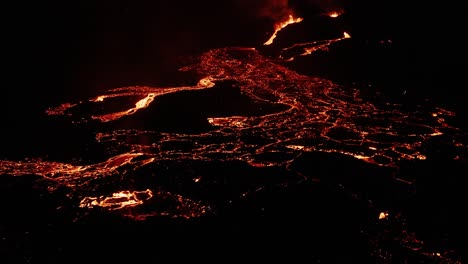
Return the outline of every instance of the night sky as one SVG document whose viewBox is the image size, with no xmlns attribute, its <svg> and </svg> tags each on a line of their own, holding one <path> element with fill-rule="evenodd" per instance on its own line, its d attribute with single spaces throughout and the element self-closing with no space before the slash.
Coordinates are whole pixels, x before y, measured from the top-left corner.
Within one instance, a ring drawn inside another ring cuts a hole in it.
<svg viewBox="0 0 468 264">
<path fill-rule="evenodd" d="M 28 90 L 31 96 L 25 99 L 35 104 L 42 99 L 46 101 L 74 96 L 137 83 L 152 84 L 160 83 L 167 71 L 172 71 L 178 57 L 195 51 L 222 46 L 257 46 L 267 38 L 274 22 L 288 8 L 295 9 L 297 13 L 305 16 L 314 15 L 327 9 L 339 7 L 347 11 L 343 22 L 355 38 L 370 40 L 379 38 L 392 40 L 400 53 L 400 70 L 413 79 L 425 82 L 436 90 L 445 77 L 458 80 L 466 65 L 465 60 L 463 18 L 466 8 L 446 2 L 429 2 L 409 4 L 405 1 L 321 1 L 291 0 L 289 4 L 285 1 L 264 0 L 260 1 L 233 0 L 216 3 L 207 0 L 199 1 L 139 0 L 135 1 L 119 0 L 114 1 L 102 0 L 98 1 L 44 1 L 33 3 L 7 5 L 6 12 L 10 13 L 6 29 L 7 56 L 12 65 L 7 71 L 17 89 L 10 90 L 12 99 Z M 443 73 L 441 78 L 427 79 Z M 450 101 L 451 96 L 443 94 Z"/>
</svg>

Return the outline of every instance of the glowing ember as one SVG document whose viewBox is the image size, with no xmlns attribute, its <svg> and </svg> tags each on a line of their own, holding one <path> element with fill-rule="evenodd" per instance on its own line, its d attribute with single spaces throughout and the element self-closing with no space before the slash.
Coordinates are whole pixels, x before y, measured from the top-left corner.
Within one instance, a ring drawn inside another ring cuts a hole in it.
<svg viewBox="0 0 468 264">
<path fill-rule="evenodd" d="M 202 87 L 210 88 L 214 86 L 216 84 L 213 82 L 213 78 L 209 77 L 207 77 L 202 79 L 198 82 L 198 84 L 201 88 Z"/>
<path fill-rule="evenodd" d="M 335 18 L 336 18 L 342 14 L 338 12 L 332 12 L 328 14 L 330 16 L 328 17 Z"/>
<path fill-rule="evenodd" d="M 103 102 L 104 100 L 105 98 L 106 100 L 106 96 L 99 96 L 94 99 L 89 100 L 91 101 L 96 102 Z"/>
<path fill-rule="evenodd" d="M 289 15 L 287 20 L 285 21 L 283 21 L 275 25 L 275 30 L 270 39 L 265 42 L 264 45 L 271 45 L 276 37 L 278 32 L 280 31 L 287 26 L 291 24 L 298 23 L 302 21 L 304 19 L 299 17 L 297 18 L 296 19 L 293 15 Z"/>
<path fill-rule="evenodd" d="M 390 215 L 386 212 L 381 212 L 379 215 L 379 220 L 385 219 Z"/>
</svg>

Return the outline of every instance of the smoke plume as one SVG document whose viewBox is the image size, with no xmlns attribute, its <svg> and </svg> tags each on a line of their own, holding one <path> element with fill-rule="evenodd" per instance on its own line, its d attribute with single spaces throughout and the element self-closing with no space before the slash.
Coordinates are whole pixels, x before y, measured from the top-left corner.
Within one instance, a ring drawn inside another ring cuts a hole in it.
<svg viewBox="0 0 468 264">
<path fill-rule="evenodd" d="M 326 13 L 334 11 L 342 11 L 342 5 L 339 0 L 254 0 L 256 1 L 248 0 L 237 0 L 237 4 L 240 9 L 244 11 L 247 16 L 253 17 L 266 18 L 275 21 L 281 21 L 287 19 L 289 15 L 294 14 L 300 16 L 310 14 L 315 14 Z"/>
</svg>

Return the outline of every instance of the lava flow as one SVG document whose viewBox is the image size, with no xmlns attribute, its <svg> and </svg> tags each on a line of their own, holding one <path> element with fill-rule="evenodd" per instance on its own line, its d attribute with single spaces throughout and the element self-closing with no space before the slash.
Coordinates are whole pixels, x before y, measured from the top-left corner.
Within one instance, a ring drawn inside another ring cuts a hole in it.
<svg viewBox="0 0 468 264">
<path fill-rule="evenodd" d="M 303 43 L 298 43 L 288 47 L 282 49 L 279 58 L 287 61 L 291 61 L 295 59 L 295 57 L 300 56 L 305 56 L 310 55 L 317 51 L 321 50 L 326 51 L 331 44 L 347 39 L 352 38 L 347 32 L 343 32 L 343 37 L 334 39 L 326 40 L 320 40 L 311 42 Z"/>
<path fill-rule="evenodd" d="M 302 22 L 303 18 L 297 17 L 297 18 L 290 14 L 287 20 L 279 22 L 280 23 L 275 24 L 275 29 L 272 35 L 264 44 L 265 45 L 271 45 L 279 32 L 284 28 L 291 24 Z"/>
<path fill-rule="evenodd" d="M 100 162 L 82 164 L 42 160 L 13 161 L 0 159 L 0 174 L 15 178 L 33 175 L 39 179 L 37 185 L 46 185 L 46 192 L 58 195 L 64 193 L 73 202 L 70 211 L 88 212 L 99 209 L 135 220 L 146 220 L 152 217 L 194 219 L 218 213 L 217 209 L 237 201 L 242 201 L 272 186 L 284 187 L 308 180 L 319 182 L 314 174 L 308 175 L 295 166 L 309 155 L 321 155 L 336 156 L 359 164 L 356 168 L 370 165 L 377 178 L 382 174 L 391 175 L 389 182 L 410 189 L 415 182 L 414 175 L 406 174 L 404 179 L 398 172 L 402 163 L 420 162 L 432 155 L 433 149 L 427 147 L 430 142 L 437 141 L 438 147 L 450 149 L 447 160 L 468 160 L 466 133 L 450 122 L 455 113 L 440 107 L 415 106 L 410 111 L 401 104 L 389 101 L 380 95 L 359 87 L 339 85 L 329 80 L 303 75 L 281 64 L 285 61 L 326 49 L 333 43 L 351 38 L 345 31 L 342 38 L 295 44 L 281 50 L 281 61 L 266 56 L 254 48 L 238 48 L 228 47 L 209 50 L 198 56 L 196 62 L 180 69 L 199 79 L 197 84 L 172 87 L 131 86 L 113 89 L 84 101 L 68 102 L 48 109 L 47 113 L 52 120 L 57 116 L 80 126 L 91 126 L 95 142 L 105 153 Z M 184 130 L 169 129 L 156 121 L 156 114 L 171 119 L 171 113 L 184 105 L 174 105 L 174 98 L 186 96 L 188 92 L 195 96 L 183 102 L 190 106 L 186 119 L 170 120 L 170 124 L 182 122 Z M 290 15 L 288 20 L 278 23 L 272 36 L 264 45 L 272 44 L 278 32 L 292 23 L 298 23 L 303 20 Z M 396 214 L 387 212 L 385 208 L 370 207 L 381 213 L 375 218 L 381 222 L 391 221 Z M 412 240 L 405 229 L 399 243 L 407 248 Z M 277 168 L 273 177 L 265 177 L 264 172 Z M 112 104 L 111 100 L 119 100 L 119 110 Z M 317 160 L 307 166 L 318 166 L 321 161 Z M 353 199 L 371 200 L 352 194 Z M 217 170 L 220 164 L 231 169 Z M 196 124 L 203 128 L 190 130 Z M 227 111 L 228 106 L 237 109 Z"/>
<path fill-rule="evenodd" d="M 140 99 L 136 102 L 132 108 L 117 112 L 113 112 L 108 114 L 96 115 L 91 116 L 91 118 L 105 122 L 113 121 L 127 115 L 131 115 L 141 109 L 148 107 L 156 97 L 185 90 L 193 90 L 210 88 L 214 86 L 214 83 L 208 77 L 200 80 L 196 86 L 179 87 L 169 88 L 161 88 L 155 89 L 148 87 L 140 86 L 121 88 L 110 90 L 107 94 L 98 96 L 89 100 L 89 102 L 95 103 L 99 103 L 103 102 L 107 99 L 119 97 L 131 96 L 135 96 Z M 65 103 L 57 107 L 50 108 L 45 112 L 50 115 L 61 115 L 65 114 L 67 110 L 76 106 L 76 104 Z"/>
<path fill-rule="evenodd" d="M 200 56 L 199 63 L 181 69 L 195 72 L 202 77 L 197 85 L 176 87 L 128 87 L 110 90 L 107 94 L 97 96 L 86 102 L 68 103 L 48 110 L 48 115 L 62 115 L 85 123 L 92 120 L 116 124 L 113 130 L 103 129 L 96 133 L 96 139 L 107 151 L 110 158 L 102 163 L 87 165 L 73 165 L 49 161 L 24 162 L 0 161 L 1 174 L 20 175 L 35 174 L 50 180 L 50 189 L 62 185 L 72 188 L 75 196 L 85 205 L 109 207 L 107 201 L 117 201 L 112 193 L 98 193 L 92 186 L 98 182 L 100 186 L 112 185 L 116 176 L 120 186 L 136 175 L 150 173 L 166 162 L 187 160 L 205 162 L 243 162 L 257 168 L 280 166 L 288 169 L 302 153 L 322 152 L 339 154 L 382 167 L 398 168 L 401 160 L 424 160 L 428 154 L 424 143 L 438 136 L 450 139 L 456 149 L 453 159 L 463 159 L 466 155 L 466 146 L 463 142 L 463 133 L 448 122 L 453 113 L 441 108 L 435 108 L 429 111 L 423 107 L 407 113 L 400 105 L 378 100 L 378 104 L 365 99 L 358 88 L 340 86 L 328 80 L 301 75 L 265 57 L 255 49 L 233 48 L 222 48 L 208 51 Z M 145 122 L 141 109 L 158 112 L 152 105 L 157 100 L 164 100 L 164 96 L 189 91 L 200 91 L 214 89 L 232 90 L 231 83 L 255 103 L 274 106 L 278 111 L 260 115 L 207 116 L 206 123 L 211 129 L 197 133 L 163 132 L 127 127 L 129 123 L 124 120 L 139 119 Z M 136 106 L 130 110 L 111 112 L 101 115 L 92 114 L 88 116 L 74 109 L 92 108 L 84 113 L 95 113 L 94 109 L 106 109 L 107 98 L 120 98 Z M 244 197 L 246 192 L 262 189 L 262 185 L 253 184 L 250 188 L 239 190 L 238 197 Z M 209 205 L 189 206 L 196 212 L 208 212 Z M 124 203 L 140 206 L 146 201 L 124 198 Z M 159 186 L 152 185 L 153 199 L 157 199 Z M 396 179 L 411 184 L 413 179 Z M 122 193 L 122 188 L 115 188 L 113 193 Z M 175 209 L 173 216 L 181 214 Z M 201 175 L 193 175 L 197 180 Z"/>
</svg>

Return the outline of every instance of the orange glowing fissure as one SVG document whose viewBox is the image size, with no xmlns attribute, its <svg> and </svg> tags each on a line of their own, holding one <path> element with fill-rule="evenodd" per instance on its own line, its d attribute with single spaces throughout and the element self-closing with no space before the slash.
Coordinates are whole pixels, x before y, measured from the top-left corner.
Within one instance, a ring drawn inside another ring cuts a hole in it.
<svg viewBox="0 0 468 264">
<path fill-rule="evenodd" d="M 106 99 L 118 97 L 140 95 L 145 97 L 136 102 L 134 107 L 122 111 L 114 112 L 108 114 L 96 115 L 91 116 L 92 119 L 101 121 L 102 122 L 107 122 L 114 121 L 123 117 L 126 116 L 135 114 L 138 110 L 146 108 L 158 97 L 166 94 L 173 93 L 185 90 L 200 90 L 214 87 L 215 84 L 212 77 L 205 77 L 200 80 L 197 85 L 193 86 L 172 87 L 162 88 L 153 88 L 144 86 L 140 86 L 121 88 L 113 89 L 107 92 L 108 94 L 98 96 L 89 100 L 90 102 L 97 103 L 104 103 Z M 66 111 L 76 106 L 77 104 L 65 103 L 57 107 L 46 110 L 47 115 L 62 115 L 66 113 Z"/>
<path fill-rule="evenodd" d="M 283 48 L 281 52 L 280 59 L 288 61 L 292 61 L 298 56 L 305 56 L 310 55 L 317 51 L 322 50 L 327 50 L 330 45 L 336 42 L 351 38 L 351 36 L 346 32 L 344 32 L 342 37 L 334 39 L 324 40 L 320 40 L 311 42 L 303 43 L 298 43 L 293 45 L 289 47 Z M 297 51 L 302 52 L 297 54 Z"/>
<path fill-rule="evenodd" d="M 302 21 L 304 19 L 299 17 L 295 18 L 293 15 L 289 15 L 287 20 L 276 24 L 275 26 L 275 30 L 271 37 L 263 44 L 266 45 L 271 45 L 276 37 L 278 32 L 280 31 L 287 26 L 291 24 L 298 23 Z"/>
</svg>

